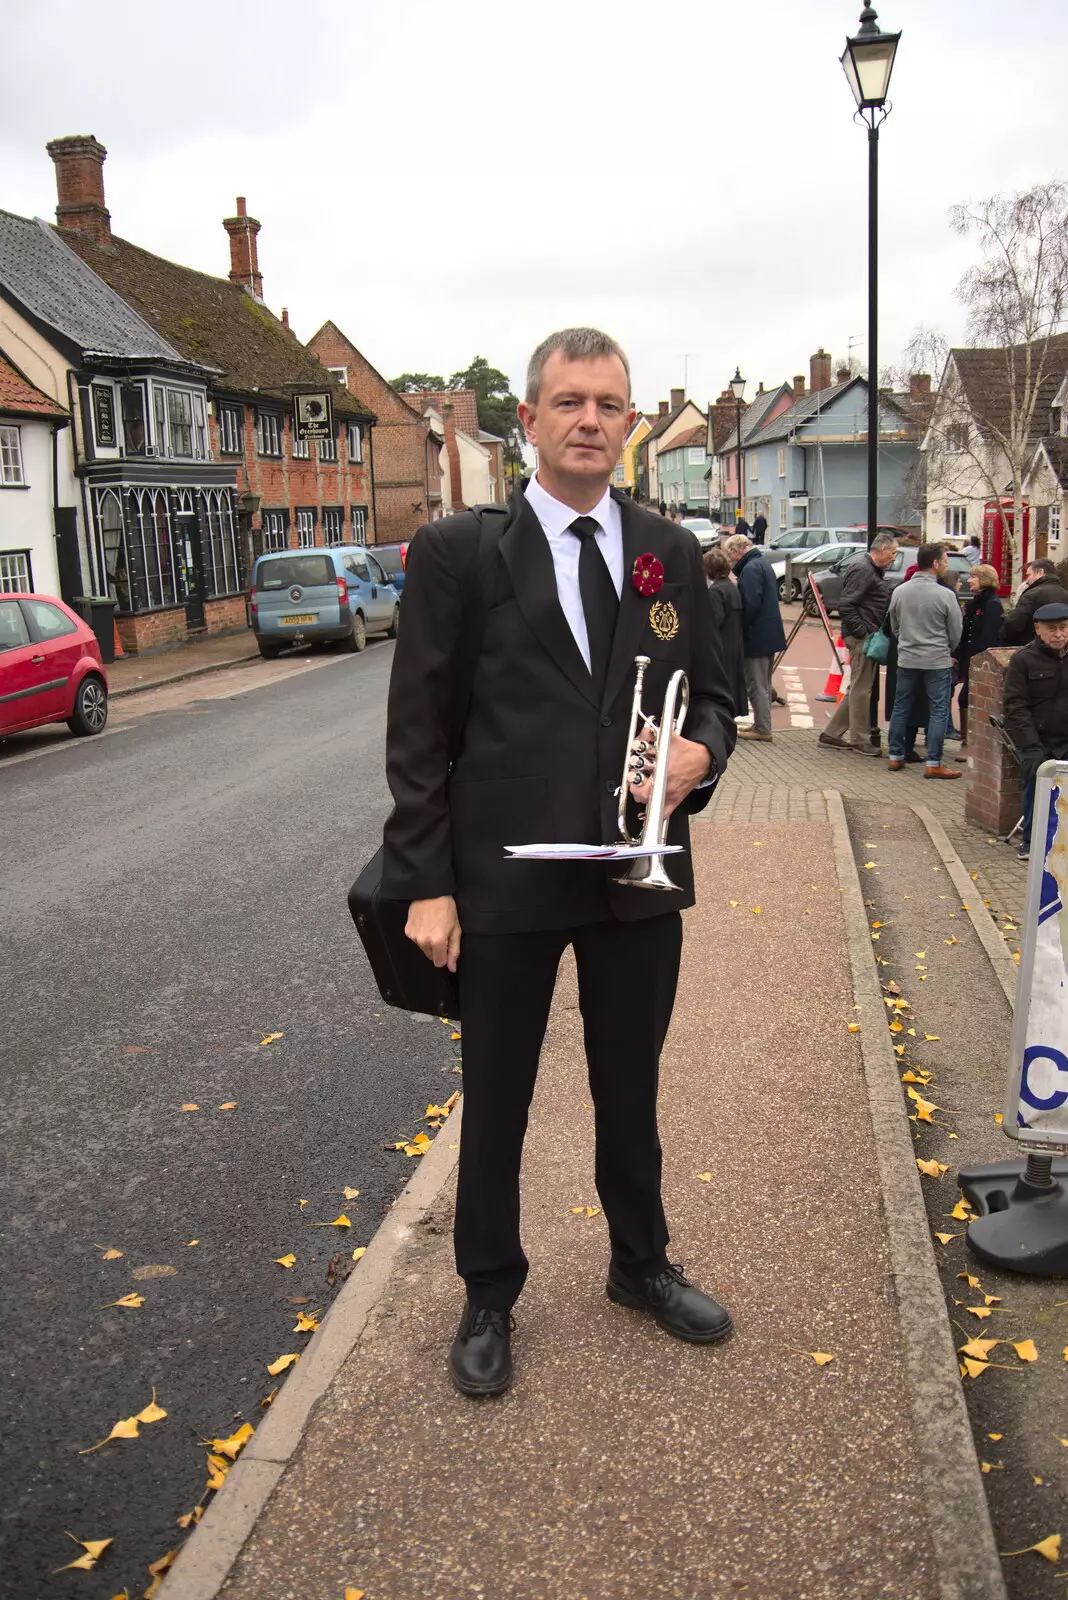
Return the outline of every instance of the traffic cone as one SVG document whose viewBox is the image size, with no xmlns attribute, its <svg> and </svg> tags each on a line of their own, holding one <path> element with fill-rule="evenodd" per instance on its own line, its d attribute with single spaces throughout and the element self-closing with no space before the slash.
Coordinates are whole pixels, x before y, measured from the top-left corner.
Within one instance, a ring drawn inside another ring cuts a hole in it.
<svg viewBox="0 0 1068 1600">
<path fill-rule="evenodd" d="M 830 670 L 823 691 L 815 696 L 815 700 L 836 703 L 842 699 L 844 694 L 842 687 L 844 674 L 837 657 Z M 840 632 L 836 641 L 836 649 L 844 649 L 844 641 Z"/>
<path fill-rule="evenodd" d="M 113 617 L 114 641 L 114 660 L 117 661 L 125 658 L 125 653 L 122 646 L 118 628 L 117 627 L 117 622 Z"/>
</svg>

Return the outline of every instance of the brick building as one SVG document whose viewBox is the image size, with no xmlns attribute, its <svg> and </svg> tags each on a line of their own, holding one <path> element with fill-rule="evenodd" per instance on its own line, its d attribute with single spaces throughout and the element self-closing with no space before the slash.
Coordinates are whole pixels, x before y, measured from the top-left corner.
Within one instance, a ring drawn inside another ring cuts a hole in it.
<svg viewBox="0 0 1068 1600">
<path fill-rule="evenodd" d="M 308 348 L 347 391 L 377 418 L 372 439 L 372 461 L 375 541 L 386 544 L 410 538 L 416 526 L 442 517 L 441 441 L 435 437 L 428 418 L 423 415 L 420 396 L 407 397 L 396 392 L 332 320 L 325 323 L 308 343 Z"/>
<path fill-rule="evenodd" d="M 229 239 L 229 277 L 214 277 L 165 260 L 113 235 L 104 196 L 103 167 L 106 151 L 93 137 L 55 140 L 48 146 L 57 174 L 59 238 L 132 309 L 183 362 L 198 370 L 207 404 L 202 413 L 192 397 L 193 457 L 229 467 L 228 513 L 240 522 L 235 571 L 228 574 L 229 624 L 245 622 L 244 590 L 251 560 L 263 550 L 365 541 L 374 534 L 369 437 L 375 414 L 337 382 L 289 329 L 285 311 L 279 320 L 264 304 L 257 240 L 260 225 L 239 197 L 235 214 L 222 222 Z M 94 539 L 109 550 L 107 578 L 120 604 L 119 625 L 125 648 L 135 650 L 185 637 L 199 625 L 175 586 L 122 587 L 145 538 L 145 518 L 132 522 L 123 500 L 103 502 L 93 498 Z M 124 464 L 135 451 L 147 459 L 189 442 L 186 402 L 163 397 L 153 388 L 127 430 L 122 400 L 116 395 L 116 456 Z M 188 511 L 157 500 L 147 521 L 151 564 L 158 566 L 185 550 L 190 570 L 201 567 L 205 535 L 201 505 L 195 497 Z M 293 424 L 295 396 L 312 390 L 331 394 L 335 436 L 313 443 L 297 440 Z"/>
</svg>

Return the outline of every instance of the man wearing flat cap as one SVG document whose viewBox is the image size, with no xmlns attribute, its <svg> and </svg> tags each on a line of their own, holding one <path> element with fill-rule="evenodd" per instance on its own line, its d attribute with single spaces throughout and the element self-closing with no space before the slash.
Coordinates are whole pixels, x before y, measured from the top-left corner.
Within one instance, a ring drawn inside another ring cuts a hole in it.
<svg viewBox="0 0 1068 1600">
<path fill-rule="evenodd" d="M 1057 602 L 1038 607 L 1032 614 L 1036 638 L 1016 651 L 1007 669 L 1004 687 L 1004 723 L 1017 748 L 1024 780 L 1022 842 L 1019 856 L 1023 861 L 1029 857 L 1037 771 L 1047 759 L 1068 760 L 1068 604 Z"/>
</svg>

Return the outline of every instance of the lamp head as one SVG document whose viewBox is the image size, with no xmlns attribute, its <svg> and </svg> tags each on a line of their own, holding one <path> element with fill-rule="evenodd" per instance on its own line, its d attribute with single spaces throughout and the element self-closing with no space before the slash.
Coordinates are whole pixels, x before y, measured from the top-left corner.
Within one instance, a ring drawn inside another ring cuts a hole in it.
<svg viewBox="0 0 1068 1600">
<path fill-rule="evenodd" d="M 878 27 L 876 11 L 872 5 L 866 3 L 861 13 L 859 32 L 847 40 L 841 63 L 858 107 L 861 111 L 882 109 L 886 102 L 897 49 L 901 33 L 883 33 Z"/>
<path fill-rule="evenodd" d="M 743 397 L 746 380 L 740 375 L 740 368 L 736 366 L 736 371 L 734 376 L 730 381 L 729 386 L 732 394 L 736 402 L 741 403 Z"/>
</svg>

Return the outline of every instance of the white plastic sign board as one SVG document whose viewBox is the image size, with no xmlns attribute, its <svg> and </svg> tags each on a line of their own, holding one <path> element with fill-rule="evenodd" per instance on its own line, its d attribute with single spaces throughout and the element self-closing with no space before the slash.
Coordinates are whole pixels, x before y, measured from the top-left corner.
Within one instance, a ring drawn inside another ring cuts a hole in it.
<svg viewBox="0 0 1068 1600">
<path fill-rule="evenodd" d="M 1037 778 L 1024 923 L 1006 1099 L 1003 1114 L 1003 1132 L 1023 1145 L 1068 1148 L 1068 761 L 1048 761 L 1040 769 Z"/>
</svg>

